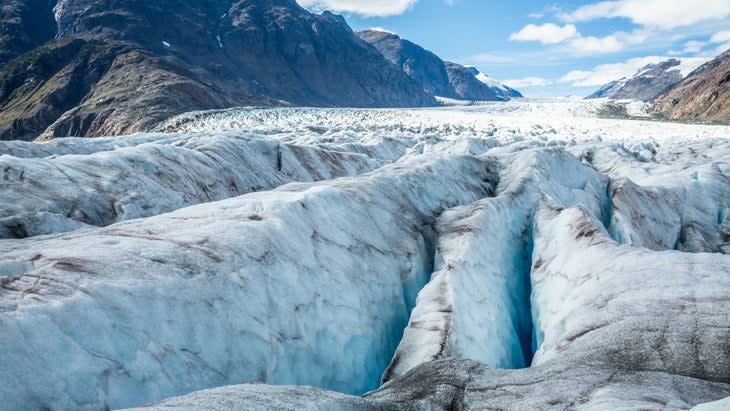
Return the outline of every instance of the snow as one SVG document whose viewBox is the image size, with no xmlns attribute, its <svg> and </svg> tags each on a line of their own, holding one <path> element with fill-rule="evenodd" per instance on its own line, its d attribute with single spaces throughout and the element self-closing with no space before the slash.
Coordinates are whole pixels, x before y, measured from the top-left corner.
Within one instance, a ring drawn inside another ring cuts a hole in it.
<svg viewBox="0 0 730 411">
<path fill-rule="evenodd" d="M 503 91 L 504 92 L 509 92 L 509 91 L 506 86 L 502 83 L 498 81 L 493 79 L 485 74 L 480 72 L 480 73 L 475 76 L 478 80 L 492 88 L 495 88 Z"/>
<path fill-rule="evenodd" d="M 695 70 L 704 64 L 710 61 L 712 59 L 710 58 L 694 57 L 696 58 L 681 58 L 679 66 L 672 68 L 675 70 L 679 70 L 683 78 L 686 77 Z"/>
<path fill-rule="evenodd" d="M 3 280 L 0 344 L 7 353 L 38 352 L 38 356 L 2 356 L 0 396 L 9 408 L 114 408 L 135 405 L 194 390 L 239 382 L 259 381 L 274 384 L 312 385 L 356 394 L 375 389 L 401 335 L 417 293 L 432 272 L 431 237 L 427 223 L 440 210 L 471 202 L 487 194 L 488 172 L 482 161 L 472 157 L 425 156 L 385 167 L 368 175 L 321 184 L 294 184 L 277 190 L 191 207 L 163 215 L 70 234 L 0 242 L 0 254 L 14 265 L 14 273 L 25 266 L 28 271 Z"/>
<path fill-rule="evenodd" d="M 236 109 L 202 113 L 190 113 L 173 118 L 159 126 L 160 131 L 197 132 L 244 131 L 262 135 L 270 139 L 301 144 L 373 143 L 392 138 L 407 144 L 449 145 L 465 139 L 492 140 L 501 144 L 509 144 L 524 140 L 533 140 L 542 144 L 551 141 L 566 143 L 596 140 L 596 136 L 616 142 L 634 143 L 648 141 L 664 142 L 669 141 L 727 138 L 727 126 L 715 126 L 659 123 L 652 121 L 626 121 L 596 118 L 596 113 L 609 102 L 602 100 L 573 101 L 567 100 L 517 99 L 506 102 L 483 102 L 467 107 L 447 107 L 420 109 L 319 109 L 299 108 L 263 109 Z"/>
<path fill-rule="evenodd" d="M 288 409 L 297 410 L 339 410 L 366 411 L 379 409 L 367 401 L 356 397 L 348 396 L 310 387 L 279 386 L 259 385 L 250 386 L 242 385 L 224 387 L 196 392 L 186 396 L 168 399 L 161 403 L 153 405 L 145 409 L 149 411 L 169 411 L 174 410 L 185 411 L 221 411 L 282 410 Z"/>
<path fill-rule="evenodd" d="M 692 408 L 691 411 L 720 411 L 730 409 L 730 397 L 710 403 L 704 403 Z"/>
<path fill-rule="evenodd" d="M 163 46 L 168 47 L 168 48 L 172 46 L 171 45 L 170 43 L 166 41 L 162 41 Z"/>
<path fill-rule="evenodd" d="M 501 97 L 510 98 L 512 90 L 508 87 L 502 83 L 490 77 L 483 73 L 479 72 L 475 77 L 481 82 L 485 84 L 491 88 Z"/>
<path fill-rule="evenodd" d="M 376 168 L 383 164 L 367 146 L 355 145 L 350 148 L 359 152 L 349 153 L 281 143 L 228 133 L 217 134 L 161 135 L 137 139 L 139 144 L 105 151 L 92 152 L 89 140 L 77 140 L 78 145 L 68 142 L 60 151 L 62 155 L 43 157 L 47 154 L 46 145 L 36 145 L 37 150 L 26 144 L 6 143 L 6 151 L 25 158 L 8 155 L 0 155 L 4 189 L 0 194 L 4 206 L 0 210 L 0 238 L 23 237 L 69 231 L 87 225 L 104 226 L 125 220 L 156 215 L 195 204 L 225 199 L 250 192 L 271 189 L 292 181 L 315 181 L 359 174 Z M 107 149 L 108 141 L 100 141 L 101 150 Z"/>
<path fill-rule="evenodd" d="M 411 316 L 411 321 L 385 379 L 399 376 L 420 364 L 437 359 L 452 357 L 478 360 L 496 368 L 521 368 L 529 366 L 532 357 L 531 322 L 529 311 L 530 281 L 530 227 L 536 204 L 545 196 L 566 206 L 582 203 L 591 204 L 596 215 L 604 217 L 608 179 L 581 164 L 579 160 L 562 150 L 527 150 L 506 154 L 499 162 L 508 165 L 499 177 L 498 197 L 481 200 L 469 206 L 450 210 L 443 214 L 437 224 L 438 246 L 436 269 L 431 281 L 419 295 L 417 306 Z"/>
<path fill-rule="evenodd" d="M 684 409 L 730 397 L 730 360 L 726 350 L 730 335 L 730 127 L 596 118 L 606 101 L 517 100 L 515 102 L 421 109 L 243 109 L 190 113 L 161 124 L 157 133 L 91 140 L 70 138 L 44 143 L 0 142 L 0 325 L 0 408 L 96 410 L 154 404 L 148 410 L 287 409 L 447 409 L 455 407 L 522 409 Z"/>
<path fill-rule="evenodd" d="M 535 245 L 531 278 L 533 286 L 532 305 L 539 346 L 532 365 L 543 364 L 572 346 L 583 344 L 582 337 L 591 334 L 591 338 L 609 338 L 614 347 L 623 347 L 623 356 L 631 356 L 631 351 L 648 353 L 644 358 L 635 358 L 633 367 L 658 368 L 671 372 L 718 380 L 726 378 L 723 374 L 730 365 L 730 358 L 717 356 L 715 351 L 725 334 L 710 331 L 714 323 L 727 321 L 727 315 L 713 310 L 720 308 L 712 302 L 724 300 L 721 306 L 730 308 L 727 292 L 730 288 L 730 255 L 692 254 L 673 251 L 658 252 L 615 243 L 598 220 L 582 206 L 566 209 L 557 208 L 552 204 L 543 204 L 535 223 Z M 662 333 L 672 344 L 671 349 L 658 354 L 650 351 L 646 341 L 634 340 L 623 331 L 631 328 L 645 332 L 647 336 Z M 686 341 L 686 326 L 703 334 L 703 339 L 694 342 Z M 691 363 L 696 356 L 715 359 L 701 364 Z M 637 307 L 637 299 L 643 303 Z"/>
</svg>

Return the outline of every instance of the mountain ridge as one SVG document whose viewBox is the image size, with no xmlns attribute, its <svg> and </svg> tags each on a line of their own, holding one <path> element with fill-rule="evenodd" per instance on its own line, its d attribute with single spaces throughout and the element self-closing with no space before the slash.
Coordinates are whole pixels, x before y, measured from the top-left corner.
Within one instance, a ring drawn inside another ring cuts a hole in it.
<svg viewBox="0 0 730 411">
<path fill-rule="evenodd" d="M 350 28 L 330 16 L 311 14 L 292 0 L 209 0 L 198 2 L 167 0 L 151 3 L 115 1 L 69 0 L 44 2 L 39 0 L 3 0 L 1 19 L 3 26 L 0 59 L 0 106 L 4 118 L 0 125 L 0 139 L 47 139 L 67 135 L 90 136 L 126 134 L 149 129 L 154 124 L 187 111 L 250 105 L 277 106 L 293 105 L 304 106 L 404 107 L 436 105 L 435 100 L 367 43 L 355 36 Z M 55 30 L 38 31 L 30 12 L 43 16 L 53 14 Z M 69 55 L 66 40 L 87 42 L 87 56 Z M 11 70 L 20 63 L 30 63 L 36 70 Z M 81 72 L 91 72 L 94 76 L 70 76 Z M 58 99 L 59 95 L 73 94 L 72 99 Z M 56 65 L 44 63 L 59 58 Z"/>
<path fill-rule="evenodd" d="M 674 120 L 687 120 L 709 122 L 730 122 L 730 49 L 696 69 L 684 79 L 671 87 L 655 98 L 653 110 L 654 114 L 662 118 Z"/>
<path fill-rule="evenodd" d="M 382 53 L 385 58 L 400 68 L 406 74 L 423 87 L 425 91 L 439 97 L 460 100 L 483 101 L 501 101 L 516 97 L 522 97 L 521 93 L 494 80 L 486 81 L 488 77 L 479 72 L 476 68 L 464 66 L 456 63 L 442 60 L 439 56 L 417 44 L 402 38 L 396 34 L 380 30 L 371 29 L 360 31 L 356 33 L 359 37 L 371 44 Z"/>
<path fill-rule="evenodd" d="M 673 58 L 654 64 L 649 64 L 641 68 L 632 76 L 615 80 L 605 84 L 592 94 L 585 99 L 605 98 L 614 99 L 631 99 L 645 101 L 651 101 L 669 88 L 683 80 L 697 67 L 704 63 L 706 59 L 691 58 L 681 59 Z"/>
</svg>

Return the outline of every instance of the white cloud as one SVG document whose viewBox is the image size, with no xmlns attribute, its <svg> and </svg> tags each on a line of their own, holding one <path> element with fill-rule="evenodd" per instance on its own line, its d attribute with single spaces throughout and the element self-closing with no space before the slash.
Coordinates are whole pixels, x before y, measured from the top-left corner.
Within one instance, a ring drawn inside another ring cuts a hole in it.
<svg viewBox="0 0 730 411">
<path fill-rule="evenodd" d="M 579 71 L 581 70 L 572 71 L 563 76 L 558 82 L 563 83 L 569 83 L 575 87 L 592 87 L 601 86 L 612 81 L 627 77 L 633 76 L 638 70 L 649 64 L 655 64 L 667 60 L 667 57 L 657 56 L 646 56 L 648 57 L 633 58 L 620 63 L 606 64 L 599 65 L 590 71 Z"/>
<path fill-rule="evenodd" d="M 613 53 L 623 49 L 623 43 L 617 39 L 615 35 L 611 35 L 601 38 L 591 36 L 585 37 L 578 37 L 570 40 L 569 45 L 574 52 L 583 55 L 600 54 Z"/>
<path fill-rule="evenodd" d="M 632 43 L 643 41 L 647 37 L 639 30 L 629 33 L 618 32 L 602 38 L 591 36 L 582 36 L 573 24 L 568 24 L 561 26 L 551 23 L 547 23 L 541 25 L 529 24 L 525 26 L 519 31 L 510 35 L 510 40 L 517 41 L 536 41 L 547 45 L 564 44 L 566 49 L 573 54 L 583 55 L 612 53 L 621 50 L 624 45 L 623 41 L 619 40 L 618 35 Z"/>
<path fill-rule="evenodd" d="M 562 27 L 552 23 L 547 23 L 542 25 L 529 24 L 525 26 L 519 31 L 511 35 L 509 39 L 515 41 L 538 41 L 544 44 L 557 44 L 576 36 L 579 35 L 576 28 L 573 24 L 567 24 Z"/>
<path fill-rule="evenodd" d="M 712 43 L 722 43 L 730 41 L 730 30 L 726 31 L 724 31 L 718 32 L 711 36 L 709 41 Z"/>
<path fill-rule="evenodd" d="M 713 50 L 710 51 L 709 55 L 718 55 L 723 53 L 726 51 L 730 50 L 730 41 L 723 43 L 718 46 Z"/>
<path fill-rule="evenodd" d="M 726 31 L 721 31 L 716 33 L 710 37 L 709 42 L 715 44 L 719 44 L 715 49 L 710 52 L 710 54 L 720 54 L 730 49 L 730 30 Z"/>
<path fill-rule="evenodd" d="M 527 78 L 508 80 L 501 82 L 510 87 L 517 88 L 542 87 L 547 86 L 553 84 L 553 82 L 544 78 L 538 77 L 525 77 Z"/>
<path fill-rule="evenodd" d="M 583 6 L 569 13 L 560 13 L 559 17 L 562 21 L 570 23 L 590 21 L 602 18 L 627 18 L 636 24 L 649 27 L 655 27 L 668 30 L 697 23 L 704 20 L 721 19 L 730 16 L 730 1 L 725 0 L 615 0 L 613 1 L 604 1 Z"/>
<path fill-rule="evenodd" d="M 366 16 L 389 16 L 402 14 L 410 9 L 419 0 L 296 0 L 303 7 L 309 7 L 319 10 L 330 10 L 336 12 L 343 12 L 354 13 Z"/>
<path fill-rule="evenodd" d="M 685 43 L 683 48 L 679 50 L 672 50 L 668 51 L 668 55 L 684 55 L 695 54 L 700 53 L 707 43 L 705 42 L 694 40 L 692 40 Z"/>
<path fill-rule="evenodd" d="M 690 40 L 685 43 L 681 49 L 673 49 L 668 51 L 667 54 L 675 56 L 688 55 L 711 57 L 722 53 L 730 48 L 730 30 L 726 30 L 717 32 L 709 37 L 707 41 Z"/>
</svg>

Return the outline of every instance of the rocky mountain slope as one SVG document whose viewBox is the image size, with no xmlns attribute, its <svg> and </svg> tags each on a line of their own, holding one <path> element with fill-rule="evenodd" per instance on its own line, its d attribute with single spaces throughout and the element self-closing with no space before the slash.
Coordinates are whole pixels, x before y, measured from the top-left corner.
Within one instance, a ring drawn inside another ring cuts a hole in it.
<svg viewBox="0 0 730 411">
<path fill-rule="evenodd" d="M 418 106 L 434 104 L 433 98 L 332 15 L 315 15 L 303 9 L 293 0 L 169 0 L 150 2 L 75 0 L 46 1 L 36 0 L 3 0 L 1 9 L 0 59 L 0 139 L 26 139 L 73 135 L 92 136 L 128 133 L 148 129 L 161 120 L 186 111 L 248 105 L 378 106 Z"/>
<path fill-rule="evenodd" d="M 3 0 L 0 4 L 0 67 L 21 54 L 43 44 L 54 37 L 56 32 L 56 26 L 52 10 L 47 0 Z"/>
<path fill-rule="evenodd" d="M 492 78 L 485 74 L 480 72 L 479 70 L 474 67 L 468 67 L 478 80 L 482 82 L 491 88 L 498 96 L 506 99 L 513 98 L 523 98 L 524 96 L 517 90 L 508 86 L 501 82 Z"/>
<path fill-rule="evenodd" d="M 730 49 L 718 57 L 702 66 L 686 78 L 666 91 L 655 99 L 654 111 L 661 117 L 677 120 L 687 120 L 730 123 Z"/>
<path fill-rule="evenodd" d="M 463 100 L 480 101 L 506 100 L 512 97 L 523 97 L 519 93 L 491 79 L 485 81 L 488 77 L 482 75 L 478 78 L 481 73 L 473 67 L 467 67 L 451 62 L 446 62 L 433 53 L 414 43 L 401 38 L 395 34 L 379 30 L 364 30 L 356 34 L 374 46 L 390 61 L 399 67 L 429 93 L 441 97 Z"/>
<path fill-rule="evenodd" d="M 681 81 L 695 69 L 707 60 L 700 58 L 688 58 L 686 59 L 671 59 L 655 64 L 650 64 L 642 68 L 632 77 L 619 79 L 606 84 L 585 99 L 603 98 L 618 99 L 628 99 L 650 101 L 674 85 Z"/>
</svg>

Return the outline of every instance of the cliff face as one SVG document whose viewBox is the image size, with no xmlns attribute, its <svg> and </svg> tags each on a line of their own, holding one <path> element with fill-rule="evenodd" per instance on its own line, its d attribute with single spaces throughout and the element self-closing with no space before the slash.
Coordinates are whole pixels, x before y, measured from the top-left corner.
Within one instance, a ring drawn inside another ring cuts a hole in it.
<svg viewBox="0 0 730 411">
<path fill-rule="evenodd" d="M 491 88 L 476 77 L 479 73 L 475 68 L 467 67 L 451 62 L 446 62 L 446 67 L 451 85 L 457 98 L 465 100 L 486 101 L 496 101 L 506 99 L 500 96 Z"/>
<path fill-rule="evenodd" d="M 653 64 L 649 64 L 641 68 L 632 77 L 626 77 L 612 81 L 603 85 L 586 99 L 602 98 L 617 99 L 626 99 L 646 101 L 651 101 L 685 79 L 696 69 L 709 60 L 708 58 L 673 58 Z"/>
<path fill-rule="evenodd" d="M 396 34 L 375 30 L 367 30 L 356 33 L 364 40 L 371 44 L 388 60 L 397 66 L 427 92 L 436 96 L 462 100 L 489 101 L 507 100 L 511 97 L 521 97 L 520 93 L 507 88 L 495 81 L 490 80 L 485 82 L 476 77 L 482 73 L 471 67 L 467 67 L 454 63 L 444 61 L 435 54 L 412 42 L 401 38 Z M 481 75 L 484 79 L 488 77 Z"/>
<path fill-rule="evenodd" d="M 54 38 L 56 31 L 56 26 L 52 11 L 52 7 L 55 1 L 43 0 L 1 0 L 0 5 L 0 69 L 12 59 Z"/>
<path fill-rule="evenodd" d="M 608 83 L 591 95 L 586 99 L 599 98 L 624 99 L 632 99 L 636 100 L 649 101 L 656 97 L 668 88 L 679 82 L 684 78 L 680 69 L 681 62 L 676 59 L 672 59 L 660 63 L 649 65 L 641 69 L 632 78 L 625 78 Z"/>
<path fill-rule="evenodd" d="M 686 78 L 669 89 L 654 100 L 656 114 L 661 117 L 676 120 L 688 120 L 714 122 L 730 122 L 730 49 L 724 53 L 696 70 Z"/>
<path fill-rule="evenodd" d="M 361 38 L 374 46 L 388 60 L 394 64 L 431 94 L 446 97 L 451 97 L 453 93 L 444 61 L 433 53 L 412 42 L 405 40 L 394 34 L 375 30 L 357 32 Z"/>
<path fill-rule="evenodd" d="M 189 0 L 131 1 L 62 0 L 58 1 L 23 0 L 3 0 L 0 17 L 3 23 L 0 38 L 0 139 L 26 139 L 72 135 L 93 136 L 142 131 L 173 115 L 192 110 L 221 108 L 242 105 L 292 105 L 374 107 L 419 106 L 435 104 L 433 98 L 371 46 L 359 38 L 332 14 L 315 15 L 298 6 L 294 0 Z"/>
</svg>

